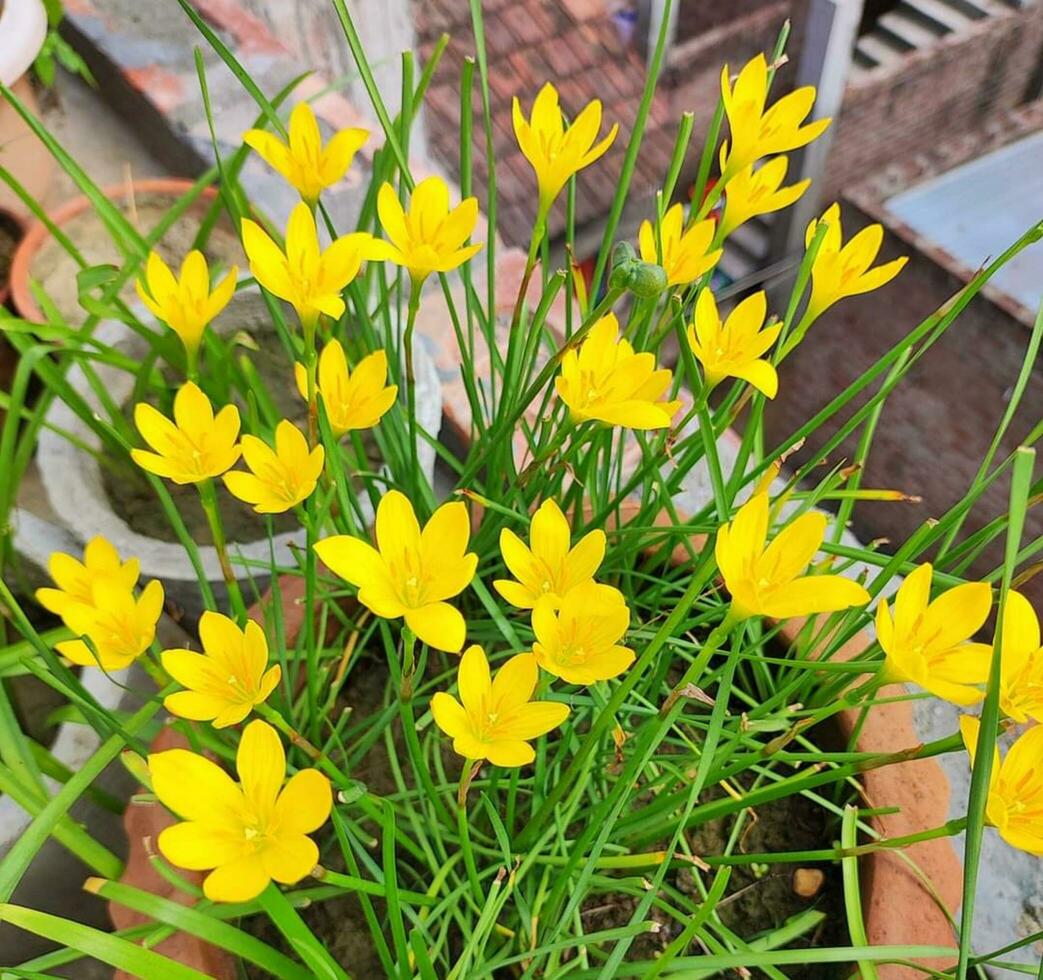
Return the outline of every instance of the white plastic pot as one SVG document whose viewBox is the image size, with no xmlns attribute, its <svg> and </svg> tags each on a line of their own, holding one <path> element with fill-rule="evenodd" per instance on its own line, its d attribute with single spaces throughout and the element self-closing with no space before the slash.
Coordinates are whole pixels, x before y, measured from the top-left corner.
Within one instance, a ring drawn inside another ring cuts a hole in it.
<svg viewBox="0 0 1043 980">
<path fill-rule="evenodd" d="M 22 104 L 35 114 L 37 106 L 28 71 L 38 55 L 47 35 L 47 19 L 42 0 L 2 0 L 0 14 L 0 83 L 8 87 Z M 3 150 L 3 164 L 35 199 L 43 200 L 54 176 L 55 163 L 49 152 L 32 131 L 13 106 L 0 95 L 0 146 Z M 25 219 L 30 215 L 29 209 L 5 183 L 0 182 L 0 208 Z"/>
<path fill-rule="evenodd" d="M 0 82 L 7 86 L 13 86 L 26 72 L 36 58 L 44 42 L 47 31 L 47 19 L 45 9 L 41 0 L 3 0 L 0 16 Z"/>
</svg>

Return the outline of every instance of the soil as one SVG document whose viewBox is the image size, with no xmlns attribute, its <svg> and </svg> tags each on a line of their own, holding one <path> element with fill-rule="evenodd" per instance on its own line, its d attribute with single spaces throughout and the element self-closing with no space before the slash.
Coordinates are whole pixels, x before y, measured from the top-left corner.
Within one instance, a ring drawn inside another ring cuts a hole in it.
<svg viewBox="0 0 1043 980">
<path fill-rule="evenodd" d="M 790 943 L 788 948 L 842 946 L 848 942 L 843 903 L 841 874 L 838 864 L 739 866 L 733 868 L 727 893 L 717 907 L 724 926 L 746 940 L 783 924 L 788 919 L 813 907 L 827 914 L 817 929 Z M 757 808 L 747 822 L 737 854 L 823 849 L 835 843 L 836 829 L 820 806 L 798 794 Z M 369 928 L 357 898 L 347 897 L 316 904 L 301 910 L 301 916 L 335 958 L 356 977 L 383 977 L 382 965 L 369 940 Z M 383 708 L 388 675 L 385 662 L 360 660 L 345 684 L 338 707 L 352 707 L 354 724 L 378 713 Z M 591 896 L 581 907 L 584 929 L 591 932 L 628 926 L 639 900 L 623 893 L 603 893 Z M 683 926 L 652 907 L 645 917 L 659 921 L 660 932 L 636 937 L 626 956 L 627 961 L 653 960 L 677 935 Z M 396 788 L 388 766 L 384 737 L 379 738 L 352 773 L 378 794 L 393 793 Z M 692 852 L 705 858 L 724 852 L 735 818 L 710 821 L 688 835 Z M 844 966 L 828 964 L 790 967 L 780 971 L 797 980 L 836 980 L 846 974 Z M 267 918 L 252 917 L 241 926 L 277 948 L 287 949 L 284 941 Z M 670 884 L 687 894 L 698 895 L 691 871 L 682 868 L 670 875 Z M 335 844 L 320 860 L 333 871 L 346 871 Z M 445 742 L 445 768 L 451 772 L 459 763 Z M 245 972 L 249 980 L 261 980 L 266 975 L 247 964 Z M 815 881 L 808 898 L 797 893 L 809 877 Z M 720 797 L 724 792 L 715 786 L 704 794 L 705 802 Z M 395 745 L 402 747 L 398 719 L 393 722 Z M 764 972 L 748 969 L 743 976 L 762 977 Z M 689 956 L 706 952 L 699 945 L 693 944 Z M 381 901 L 376 899 L 376 913 L 381 915 Z M 667 841 L 649 847 L 667 846 Z"/>
<path fill-rule="evenodd" d="M 0 211 L 0 294 L 4 291 L 8 282 L 10 268 L 14 252 L 22 236 L 22 229 L 19 223 L 4 211 Z"/>
<path fill-rule="evenodd" d="M 82 323 L 87 315 L 79 303 L 77 277 L 79 266 L 56 239 L 48 237 L 31 263 L 30 276 L 40 284 L 66 322 L 73 325 Z M 79 250 L 89 266 L 122 264 L 124 259 L 101 220 L 91 208 L 73 217 L 62 226 L 62 230 Z M 199 212 L 190 209 L 167 232 L 155 249 L 168 264 L 177 267 L 193 245 L 199 226 Z M 133 225 L 145 235 L 159 223 L 173 201 L 169 195 L 150 193 L 136 197 L 132 202 L 114 201 Z M 204 252 L 209 262 L 223 268 L 234 262 L 242 267 L 245 263 L 240 243 L 232 230 L 219 223 L 212 232 Z M 133 306 L 139 305 L 132 280 L 124 290 L 124 299 Z"/>
</svg>

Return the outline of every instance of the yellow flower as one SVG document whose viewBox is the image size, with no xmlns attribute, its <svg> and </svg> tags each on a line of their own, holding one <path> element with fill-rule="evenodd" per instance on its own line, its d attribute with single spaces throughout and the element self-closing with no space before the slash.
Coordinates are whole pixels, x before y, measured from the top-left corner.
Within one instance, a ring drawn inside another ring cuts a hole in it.
<svg viewBox="0 0 1043 980">
<path fill-rule="evenodd" d="M 309 835 L 325 824 L 333 804 L 329 779 L 314 768 L 297 771 L 285 784 L 286 764 L 284 749 L 273 727 L 256 719 L 243 731 L 236 757 L 239 784 L 211 760 L 182 748 L 150 754 L 148 760 L 153 790 L 161 803 L 184 821 L 162 830 L 157 841 L 161 854 L 175 866 L 189 870 L 211 871 L 202 884 L 205 896 L 214 902 L 246 902 L 258 896 L 272 880 L 293 885 L 314 870 L 320 853 Z"/>
<path fill-rule="evenodd" d="M 212 291 L 207 261 L 199 250 L 191 250 L 185 258 L 177 278 L 155 251 L 150 253 L 146 267 L 144 281 L 136 280 L 136 289 L 141 300 L 156 317 L 168 325 L 178 336 L 189 354 L 193 354 L 199 347 L 205 328 L 226 306 L 234 294 L 239 270 L 235 265 Z"/>
<path fill-rule="evenodd" d="M 648 429 L 667 428 L 681 404 L 679 400 L 662 400 L 672 380 L 669 369 L 656 369 L 654 355 L 647 352 L 635 353 L 628 340 L 618 338 L 619 324 L 611 312 L 595 323 L 578 351 L 569 348 L 562 361 L 561 372 L 555 384 L 558 395 L 569 408 L 574 419 L 580 421 L 591 419 L 632 429 Z"/>
<path fill-rule="evenodd" d="M 721 231 L 722 237 L 726 237 L 743 224 L 754 217 L 783 209 L 790 206 L 801 197 L 812 181 L 805 179 L 787 187 L 782 187 L 788 168 L 788 159 L 784 156 L 778 156 L 768 161 L 755 170 L 752 164 L 734 174 L 726 186 L 724 211 Z"/>
<path fill-rule="evenodd" d="M 171 713 L 190 720 L 211 721 L 216 729 L 239 723 L 268 698 L 280 680 L 282 670 L 278 664 L 268 668 L 269 650 L 263 629 L 255 621 L 248 621 L 244 629 L 240 629 L 233 620 L 217 612 L 205 611 L 199 621 L 199 633 L 204 652 L 197 653 L 184 649 L 164 650 L 161 657 L 164 670 L 187 690 L 168 695 L 164 701 L 165 708 Z"/>
<path fill-rule="evenodd" d="M 803 321 L 808 324 L 835 303 L 846 297 L 865 293 L 880 288 L 895 277 L 907 262 L 907 257 L 901 257 L 871 269 L 883 242 L 883 227 L 879 224 L 872 224 L 861 230 L 847 244 L 842 244 L 841 222 L 839 204 L 833 203 L 820 218 L 810 222 L 806 234 L 806 246 L 810 247 L 818 226 L 818 220 L 824 221 L 828 226 L 812 266 L 812 291 Z"/>
<path fill-rule="evenodd" d="M 160 581 L 149 581 L 136 600 L 132 591 L 112 578 L 100 578 L 92 584 L 90 603 L 68 605 L 64 614 L 66 624 L 75 634 L 89 638 L 91 646 L 81 639 L 58 642 L 56 650 L 75 665 L 99 667 L 107 671 L 119 670 L 128 666 L 150 647 L 155 637 L 156 626 L 163 607 L 164 591 Z"/>
<path fill-rule="evenodd" d="M 716 560 L 732 599 L 732 617 L 743 618 L 759 615 L 779 619 L 836 611 L 868 602 L 870 595 L 861 585 L 840 575 L 801 575 L 822 544 L 827 524 L 825 514 L 806 513 L 797 518 L 767 543 L 769 524 L 769 500 L 766 492 L 758 492 L 740 508 L 734 519 L 719 529 L 715 549 Z"/>
<path fill-rule="evenodd" d="M 237 498 L 253 506 L 258 514 L 278 514 L 291 509 L 309 497 L 314 490 L 323 468 L 325 456 L 323 447 L 318 446 L 309 451 L 307 439 L 292 423 L 284 419 L 276 427 L 274 449 L 255 436 L 244 434 L 241 445 L 243 460 L 252 472 L 233 471 L 225 473 L 223 479 L 229 491 Z"/>
<path fill-rule="evenodd" d="M 1024 723 L 1030 719 L 1043 724 L 1043 651 L 1038 617 L 1030 602 L 1020 592 L 1010 591 L 1004 613 L 1001 653 L 1000 705 L 1005 714 L 1018 723 Z"/>
<path fill-rule="evenodd" d="M 924 563 L 907 576 L 895 595 L 893 619 L 886 600 L 881 598 L 876 615 L 877 638 L 886 656 L 884 675 L 891 680 L 913 682 L 936 696 L 960 705 L 972 704 L 981 700 L 984 694 L 975 686 L 987 682 L 991 660 L 990 644 L 966 642 L 984 625 L 990 611 L 992 599 L 989 584 L 982 582 L 968 583 L 949 589 L 930 602 L 930 593 L 933 570 L 930 563 Z"/>
<path fill-rule="evenodd" d="M 69 555 L 57 552 L 52 554 L 48 562 L 48 570 L 57 588 L 39 588 L 35 594 L 37 601 L 47 610 L 64 619 L 66 611 L 73 605 L 91 605 L 93 601 L 93 586 L 100 581 L 109 581 L 128 593 L 136 585 L 140 571 L 140 562 L 135 557 L 123 562 L 115 548 L 107 539 L 100 535 L 91 539 L 86 545 L 82 562 Z"/>
<path fill-rule="evenodd" d="M 430 707 L 434 720 L 444 733 L 453 738 L 453 748 L 459 755 L 472 760 L 486 759 L 495 765 L 506 767 L 522 766 L 532 762 L 536 754 L 528 742 L 558 727 L 569 714 L 569 708 L 559 702 L 532 702 L 538 678 L 538 667 L 532 653 L 516 655 L 504 663 L 492 679 L 483 647 L 472 645 L 462 654 L 458 675 L 459 701 L 449 693 L 439 692 L 432 697 Z"/>
<path fill-rule="evenodd" d="M 730 140 L 721 147 L 722 179 L 727 180 L 760 158 L 785 152 L 804 146 L 819 136 L 831 124 L 829 119 L 816 120 L 803 125 L 815 101 L 816 93 L 813 86 L 801 87 L 786 95 L 768 108 L 766 104 L 768 95 L 768 67 L 764 54 L 759 54 L 745 65 L 732 86 L 728 65 L 724 66 L 721 77 L 722 102 L 729 122 Z"/>
<path fill-rule="evenodd" d="M 467 509 L 461 501 L 440 505 L 421 531 L 410 500 L 394 489 L 385 494 L 378 505 L 375 524 L 377 548 L 348 535 L 332 536 L 315 544 L 317 555 L 332 571 L 359 588 L 358 600 L 379 617 L 390 619 L 404 617 L 406 624 L 421 641 L 443 651 L 460 652 L 467 629 L 461 613 L 445 601 L 463 591 L 474 577 L 478 556 L 466 552 L 470 530 Z"/>
<path fill-rule="evenodd" d="M 641 259 L 645 262 L 661 265 L 667 274 L 668 285 L 685 285 L 693 282 L 716 265 L 722 254 L 722 249 L 711 250 L 715 229 L 714 219 L 701 220 L 685 232 L 683 206 L 675 203 L 665 214 L 660 225 L 660 236 L 662 247 L 662 260 L 660 261 L 654 227 L 650 221 L 643 221 L 639 230 L 639 243 Z"/>
<path fill-rule="evenodd" d="M 335 436 L 339 437 L 348 431 L 369 428 L 376 425 L 394 403 L 399 389 L 394 385 L 386 386 L 387 374 L 387 355 L 382 349 L 364 357 L 351 372 L 342 347 L 338 341 L 332 340 L 324 346 L 318 360 L 317 377 L 317 390 L 322 399 L 330 425 Z M 306 400 L 308 396 L 307 373 L 303 364 L 297 363 L 295 367 L 295 378 L 299 392 Z"/>
<path fill-rule="evenodd" d="M 722 324 L 713 293 L 708 289 L 702 289 L 696 302 L 695 317 L 687 332 L 688 342 L 695 357 L 702 365 L 707 386 L 713 387 L 726 377 L 740 378 L 750 383 L 769 398 L 774 398 L 778 385 L 777 373 L 773 365 L 762 357 L 775 341 L 781 330 L 781 324 L 763 326 L 767 310 L 766 295 L 762 290 L 738 303 Z"/>
<path fill-rule="evenodd" d="M 530 528 L 530 547 L 526 546 L 514 532 L 504 527 L 500 534 L 500 550 L 508 569 L 518 581 L 498 580 L 493 584 L 502 597 L 518 608 L 533 608 L 539 600 L 548 599 L 558 607 L 565 596 L 575 587 L 591 580 L 604 558 L 606 544 L 605 533 L 599 529 L 592 530 L 571 547 L 569 523 L 554 500 L 545 500 L 532 518 Z"/>
<path fill-rule="evenodd" d="M 522 152 L 535 171 L 538 186 L 540 218 L 544 218 L 561 190 L 573 175 L 598 160 L 610 147 L 618 132 L 618 124 L 614 124 L 606 137 L 595 145 L 601 125 L 602 104 L 596 99 L 587 104 L 571 124 L 567 125 L 559 105 L 559 96 L 554 86 L 548 82 L 541 89 L 533 103 L 530 120 L 526 120 L 517 97 L 513 99 L 513 122 L 515 135 Z"/>
<path fill-rule="evenodd" d="M 224 406 L 215 416 L 210 400 L 192 381 L 180 387 L 174 401 L 172 421 L 150 405 L 140 402 L 135 408 L 135 423 L 143 438 L 153 451 L 133 449 L 130 455 L 140 467 L 158 476 L 167 478 L 178 484 L 197 483 L 220 475 L 234 465 L 241 453 L 237 442 L 240 426 L 239 410 L 233 405 Z"/>
<path fill-rule="evenodd" d="M 305 329 L 313 329 L 322 313 L 337 319 L 344 313 L 345 305 L 341 292 L 355 278 L 364 259 L 380 257 L 370 253 L 373 240 L 368 233 L 358 232 L 339 237 L 325 250 L 321 250 L 314 218 L 307 204 L 300 202 L 292 211 L 287 225 L 285 253 L 257 223 L 245 218 L 242 223 L 243 245 L 249 260 L 251 273 L 267 291 L 291 304 Z"/>
<path fill-rule="evenodd" d="M 367 141 L 370 134 L 366 129 L 351 128 L 340 131 L 333 136 L 324 148 L 317 120 L 309 104 L 303 101 L 296 105 L 289 119 L 287 143 L 265 130 L 252 129 L 243 134 L 243 141 L 254 150 L 295 189 L 309 205 L 314 205 L 323 190 L 339 182 L 344 176 L 357 152 Z"/>
<path fill-rule="evenodd" d="M 1001 761 L 998 747 L 995 752 L 986 805 L 986 820 L 996 827 L 1001 837 L 1010 845 L 1034 855 L 1043 856 L 1043 770 L 1040 766 L 1040 760 L 1043 756 L 1043 726 L 1034 726 L 1018 738 Z M 980 721 L 972 716 L 961 716 L 960 723 L 962 736 L 973 766 L 975 758 Z"/>
<path fill-rule="evenodd" d="M 590 581 L 571 589 L 556 612 L 553 602 L 545 601 L 537 603 L 532 614 L 532 625 L 535 636 L 533 654 L 541 668 L 569 683 L 587 685 L 619 676 L 634 662 L 634 650 L 619 644 L 629 627 L 630 613 L 623 596 L 617 589 Z"/>
<path fill-rule="evenodd" d="M 481 249 L 481 244 L 464 245 L 476 227 L 478 215 L 478 203 L 475 197 L 466 198 L 455 208 L 450 208 L 448 184 L 441 178 L 436 176 L 421 181 L 413 190 L 408 213 L 404 210 L 393 187 L 385 182 L 378 191 L 377 210 L 387 241 L 374 241 L 373 255 L 407 268 L 414 282 L 420 282 L 433 272 L 448 272 L 463 264 Z"/>
</svg>

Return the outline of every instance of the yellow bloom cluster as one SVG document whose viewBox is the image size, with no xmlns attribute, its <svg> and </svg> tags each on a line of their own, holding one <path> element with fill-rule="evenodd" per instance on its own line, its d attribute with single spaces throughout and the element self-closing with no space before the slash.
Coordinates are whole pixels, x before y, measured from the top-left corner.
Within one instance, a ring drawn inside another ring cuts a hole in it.
<svg viewBox="0 0 1043 980">
<path fill-rule="evenodd" d="M 877 638 L 886 656 L 882 680 L 910 682 L 961 707 L 981 702 L 994 654 L 992 645 L 972 640 L 985 624 L 992 607 L 992 590 L 986 582 L 972 582 L 955 586 L 930 599 L 933 567 L 925 562 L 908 575 L 896 593 L 892 613 L 886 600 L 881 600 L 876 615 Z M 986 805 L 986 818 L 1010 845 L 1043 856 L 1043 782 L 1038 764 L 1043 748 L 1043 674 L 1043 650 L 1039 619 L 1030 602 L 1020 592 L 1010 591 L 1007 597 L 1001 630 L 999 708 L 1013 723 L 1037 722 L 1017 738 L 1003 759 L 996 747 Z M 965 715 L 959 719 L 963 738 L 973 766 L 981 724 L 977 718 Z"/>
<path fill-rule="evenodd" d="M 49 560 L 49 572 L 56 586 L 38 589 L 35 596 L 42 606 L 59 617 L 77 638 L 56 643 L 56 650 L 73 664 L 113 671 L 128 667 L 152 645 L 164 601 L 164 591 L 161 582 L 152 580 L 136 595 L 140 564 L 137 559 L 122 560 L 113 545 L 105 537 L 97 536 L 87 543 L 82 561 L 63 553 L 54 553 Z"/>
</svg>

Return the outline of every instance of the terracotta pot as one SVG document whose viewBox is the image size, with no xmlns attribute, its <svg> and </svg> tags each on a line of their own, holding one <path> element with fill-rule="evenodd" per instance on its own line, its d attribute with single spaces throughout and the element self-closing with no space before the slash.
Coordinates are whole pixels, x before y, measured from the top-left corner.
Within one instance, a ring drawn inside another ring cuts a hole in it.
<svg viewBox="0 0 1043 980">
<path fill-rule="evenodd" d="M 46 39 L 47 25 L 46 13 L 41 0 L 5 0 L 0 11 L 0 81 L 11 88 L 15 96 L 36 116 L 38 107 L 28 71 Z M 42 199 L 51 183 L 56 167 L 54 159 L 17 112 L 5 99 L 0 98 L 0 144 L 3 148 L 4 165 L 37 201 Z M 27 217 L 30 212 L 17 196 L 4 184 L 0 184 L 0 207 Z"/>
<path fill-rule="evenodd" d="M 11 299 L 15 308 L 24 319 L 41 323 L 45 318 L 34 298 L 29 284 L 35 259 L 52 236 L 45 222 L 37 220 L 30 225 L 14 255 L 10 276 Z M 169 196 L 172 200 L 183 196 L 194 186 L 192 181 L 175 178 L 148 178 L 106 187 L 101 190 L 110 201 L 118 202 L 145 196 Z M 62 228 L 77 217 L 90 211 L 92 207 L 90 200 L 82 195 L 71 199 L 48 212 L 49 221 Z M 209 187 L 202 190 L 201 199 L 208 202 L 216 198 L 216 189 Z"/>
</svg>

